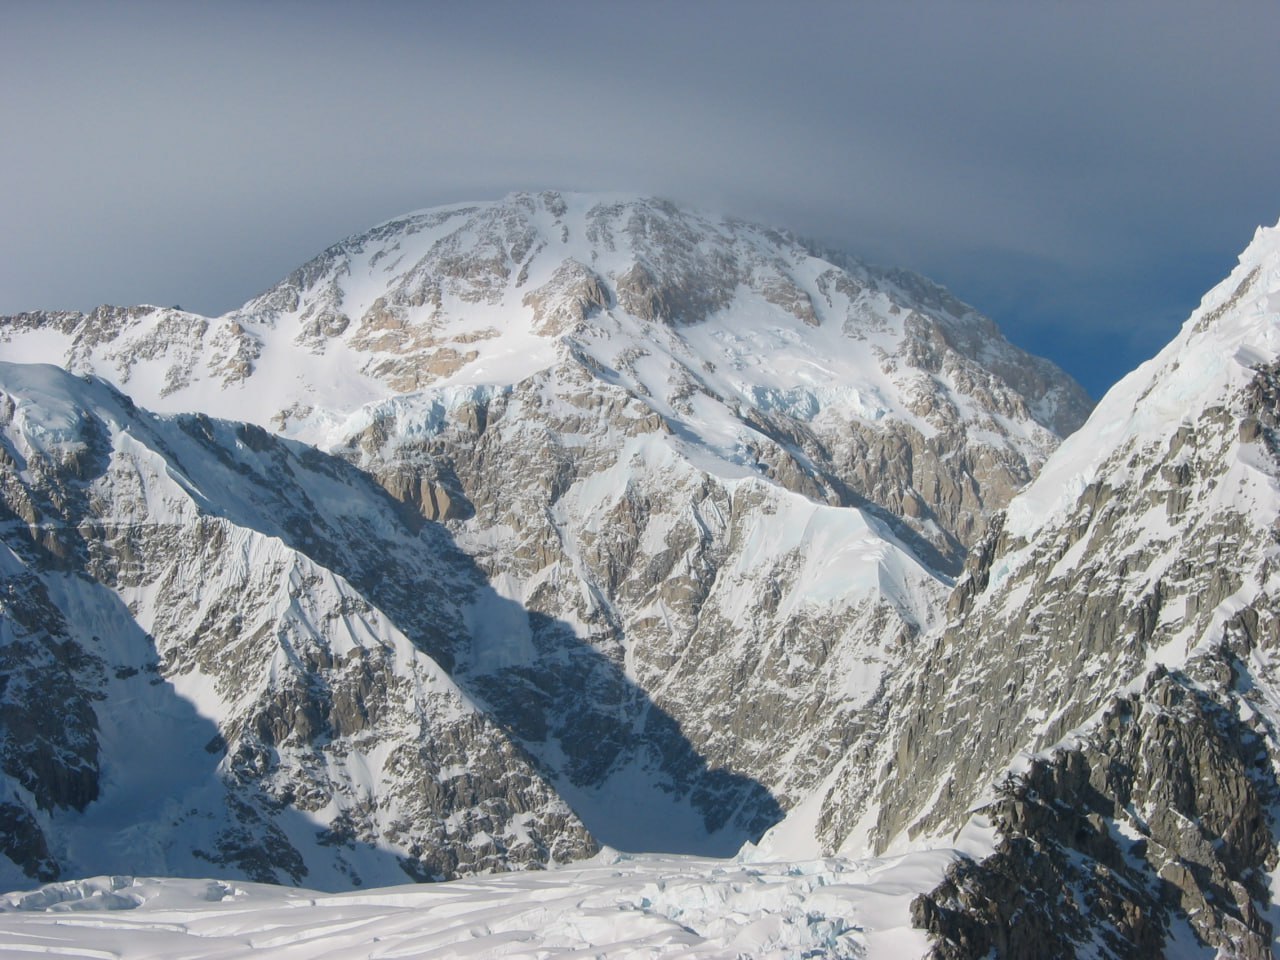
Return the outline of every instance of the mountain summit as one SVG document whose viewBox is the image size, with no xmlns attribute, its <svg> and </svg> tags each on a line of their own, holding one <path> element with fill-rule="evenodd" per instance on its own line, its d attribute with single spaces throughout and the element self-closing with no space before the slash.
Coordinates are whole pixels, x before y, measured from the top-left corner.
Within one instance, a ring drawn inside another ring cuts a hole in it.
<svg viewBox="0 0 1280 960">
<path fill-rule="evenodd" d="M 646 199 L 541 193 L 412 213 L 337 244 L 243 307 L 217 319 L 147 306 L 0 318 L 6 360 L 55 363 L 65 369 L 3 365 L 9 659 L 9 722 L 0 757 L 9 792 L 5 854 L 28 877 L 97 871 L 199 872 L 201 862 L 250 878 L 337 887 L 575 859 L 604 842 L 623 849 L 727 854 L 760 835 L 827 778 L 850 750 L 868 750 L 905 655 L 931 629 L 968 546 L 1089 409 L 1082 391 L 1059 370 L 1010 346 L 988 320 L 924 279 L 818 253 L 787 234 Z M 183 760 L 156 774 L 143 742 Z"/>
<path fill-rule="evenodd" d="M 87 314 L 35 313 L 0 319 L 6 359 L 57 363 L 72 371 L 101 375 L 156 412 L 196 412 L 249 422 L 329 450 L 351 438 L 360 421 L 406 405 L 377 406 L 390 397 L 417 396 L 450 407 L 502 394 L 551 371 L 618 390 L 735 475 L 759 470 L 832 504 L 862 495 L 924 536 L 954 566 L 989 514 L 1024 484 L 1058 441 L 1082 423 L 1091 405 L 1079 387 L 1053 365 L 1009 345 L 990 321 L 920 276 L 873 268 L 839 255 L 827 259 L 786 233 L 677 208 L 666 201 L 631 197 L 543 193 L 513 195 L 502 201 L 441 207 L 396 218 L 328 249 L 261 296 L 221 318 L 203 318 L 173 309 L 104 307 Z"/>
</svg>

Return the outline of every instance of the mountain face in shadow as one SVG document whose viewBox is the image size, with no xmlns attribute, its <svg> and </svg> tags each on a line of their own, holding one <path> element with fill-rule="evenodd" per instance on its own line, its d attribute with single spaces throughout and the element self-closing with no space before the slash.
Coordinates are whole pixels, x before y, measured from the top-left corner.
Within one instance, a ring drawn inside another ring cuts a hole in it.
<svg viewBox="0 0 1280 960">
<path fill-rule="evenodd" d="M 685 852 L 726 852 L 761 834 L 782 812 L 767 790 L 745 777 L 709 766 L 669 718 L 615 665 L 560 624 L 499 595 L 439 525 L 420 519 L 349 463 L 251 427 L 201 417 L 155 418 L 100 383 L 83 382 L 52 368 L 5 367 L 14 438 L 6 440 L 5 542 L 13 559 L 7 589 L 26 600 L 20 616 L 8 617 L 5 773 L 29 803 L 14 805 L 7 851 L 36 878 L 95 870 L 207 871 L 212 864 L 247 876 L 323 886 L 445 877 L 476 868 L 579 858 L 595 849 L 591 834 L 555 791 L 558 781 L 571 785 L 595 811 L 629 804 L 652 811 L 644 829 L 610 833 L 613 818 L 595 817 L 606 840 Z M 31 403 L 59 413 L 58 431 L 40 433 L 27 418 Z M 150 837 L 143 859 L 121 839 L 141 833 Z M 63 852 L 49 848 L 54 835 L 73 837 Z M 474 843 L 481 828 L 494 838 L 487 849 Z M 52 705 L 61 721 L 40 719 Z M 34 743 L 23 731 L 45 731 Z"/>
</svg>

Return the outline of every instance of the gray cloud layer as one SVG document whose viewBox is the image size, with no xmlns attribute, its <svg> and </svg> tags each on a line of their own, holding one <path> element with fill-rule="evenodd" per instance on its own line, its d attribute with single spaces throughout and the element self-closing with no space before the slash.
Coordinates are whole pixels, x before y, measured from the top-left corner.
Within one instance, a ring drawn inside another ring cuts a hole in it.
<svg viewBox="0 0 1280 960">
<path fill-rule="evenodd" d="M 406 209 L 528 188 L 615 189 L 657 192 L 713 209 L 785 225 L 865 255 L 928 272 L 997 318 L 1015 340 L 1058 359 L 1096 392 L 1165 342 L 1207 286 L 1224 274 L 1256 225 L 1280 217 L 1277 193 L 1280 3 L 947 3 L 921 1 L 889 4 L 604 3 L 346 4 L 12 4 L 0 40 L 0 225 L 0 312 L 112 302 L 173 302 L 214 314 L 235 306 L 332 241 Z"/>
</svg>

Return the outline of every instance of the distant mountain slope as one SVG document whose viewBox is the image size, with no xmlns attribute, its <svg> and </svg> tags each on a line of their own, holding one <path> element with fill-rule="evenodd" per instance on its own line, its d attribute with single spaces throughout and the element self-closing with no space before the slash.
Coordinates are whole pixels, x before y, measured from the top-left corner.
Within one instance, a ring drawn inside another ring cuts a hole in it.
<svg viewBox="0 0 1280 960">
<path fill-rule="evenodd" d="M 48 728 L 42 704 L 59 703 L 54 771 L 11 741 L 9 857 L 29 876 L 102 871 L 201 872 L 208 861 L 232 875 L 334 886 L 542 864 L 582 856 L 601 842 L 624 849 L 730 854 L 807 800 L 824 798 L 856 756 L 872 756 L 922 638 L 938 627 L 946 594 L 972 542 L 1089 408 L 1083 393 L 1062 372 L 1011 347 L 989 322 L 924 279 L 820 256 L 785 234 L 637 198 L 541 194 L 409 214 L 333 247 L 247 306 L 218 319 L 147 307 L 0 319 L 5 359 L 54 362 L 110 380 L 138 401 L 42 366 L 5 364 L 4 544 L 12 556 L 10 657 L 23 676 L 59 678 L 46 697 L 9 700 L 12 730 Z M 182 755 L 152 792 L 190 798 L 189 814 L 127 801 L 148 765 L 127 752 L 150 737 L 159 753 Z M 812 854 L 837 839 L 838 815 L 805 820 L 798 844 Z M 166 816 L 174 821 L 144 858 L 127 844 Z"/>
</svg>

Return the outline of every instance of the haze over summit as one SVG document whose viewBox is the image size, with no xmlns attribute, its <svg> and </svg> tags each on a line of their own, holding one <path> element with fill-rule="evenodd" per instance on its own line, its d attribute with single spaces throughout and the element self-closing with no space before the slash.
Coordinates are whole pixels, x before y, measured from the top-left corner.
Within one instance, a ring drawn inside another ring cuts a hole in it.
<svg viewBox="0 0 1280 960">
<path fill-rule="evenodd" d="M 0 219 L 7 227 L 0 260 L 0 312 L 151 302 L 220 315 L 262 291 L 329 244 L 405 211 L 458 200 L 496 198 L 516 189 L 614 189 L 651 194 L 793 230 L 872 260 L 922 271 L 996 319 L 1016 343 L 1057 360 L 1095 395 L 1168 339 L 1253 233 L 1279 213 L 1269 179 L 1280 156 L 1280 132 L 1269 121 L 1280 76 L 1272 50 L 1280 8 L 1262 2 L 1217 7 L 1150 3 L 1030 9 L 1015 4 L 791 6 L 709 3 L 691 7 L 594 5 L 430 7 L 387 3 L 351 10 L 335 5 L 28 5 L 8 10 L 0 77 L 11 94 L 0 106 L 10 148 L 0 160 Z"/>
</svg>

